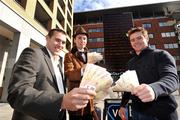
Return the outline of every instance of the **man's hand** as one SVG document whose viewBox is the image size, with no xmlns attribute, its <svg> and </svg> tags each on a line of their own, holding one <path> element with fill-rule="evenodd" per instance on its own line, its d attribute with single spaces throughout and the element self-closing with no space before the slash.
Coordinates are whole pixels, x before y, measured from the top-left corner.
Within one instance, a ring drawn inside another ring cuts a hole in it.
<svg viewBox="0 0 180 120">
<path fill-rule="evenodd" d="M 126 115 L 126 109 L 123 107 L 121 107 L 118 112 L 120 117 L 121 117 L 122 120 L 127 120 Z"/>
<path fill-rule="evenodd" d="M 89 90 L 86 88 L 75 88 L 73 89 L 68 93 L 64 95 L 63 100 L 61 107 L 61 109 L 66 109 L 72 111 L 77 111 L 78 109 L 82 109 L 82 108 L 86 107 L 86 106 L 90 99 L 96 95 L 96 92 L 91 90 Z"/>
<path fill-rule="evenodd" d="M 150 88 L 152 87 L 146 84 L 142 84 L 138 86 L 133 89 L 132 94 L 138 97 L 139 97 L 139 99 L 143 102 L 150 102 L 154 100 L 155 98 L 155 94 L 152 88 Z"/>
<path fill-rule="evenodd" d="M 81 69 L 83 70 L 83 74 L 85 70 L 87 64 L 84 64 Z"/>
</svg>

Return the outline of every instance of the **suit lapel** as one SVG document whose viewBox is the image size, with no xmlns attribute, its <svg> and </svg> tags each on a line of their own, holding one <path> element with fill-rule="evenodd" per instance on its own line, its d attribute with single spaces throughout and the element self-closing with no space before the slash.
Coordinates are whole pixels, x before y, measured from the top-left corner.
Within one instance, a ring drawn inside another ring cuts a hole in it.
<svg viewBox="0 0 180 120">
<path fill-rule="evenodd" d="M 84 60 L 81 54 L 78 50 L 76 46 L 74 46 L 71 51 L 72 54 L 78 59 L 85 64 L 87 63 L 87 56 L 88 48 L 86 46 L 84 49 L 86 60 Z"/>
<path fill-rule="evenodd" d="M 62 78 L 64 90 L 65 93 L 66 89 L 65 86 L 66 88 L 66 79 L 64 75 L 64 69 L 63 71 L 64 68 L 63 63 L 63 59 L 64 58 L 60 57 L 59 64 L 58 65 Z"/>
<path fill-rule="evenodd" d="M 53 80 L 55 84 L 57 90 L 59 91 L 57 84 L 57 79 L 56 81 L 55 73 L 53 67 L 52 62 L 50 58 L 50 56 L 46 48 L 44 47 L 43 46 L 42 50 L 44 53 L 44 57 L 48 67 L 53 78 Z"/>
<path fill-rule="evenodd" d="M 63 80 L 64 80 L 63 72 L 62 68 L 63 70 L 62 63 L 62 59 L 64 58 L 60 57 L 58 67 L 59 65 L 59 69 Z"/>
<path fill-rule="evenodd" d="M 85 64 L 87 63 L 87 53 L 84 53 L 84 54 L 86 58 L 84 59 L 79 51 L 78 50 L 75 54 L 75 55 L 77 58 L 78 59 Z"/>
</svg>

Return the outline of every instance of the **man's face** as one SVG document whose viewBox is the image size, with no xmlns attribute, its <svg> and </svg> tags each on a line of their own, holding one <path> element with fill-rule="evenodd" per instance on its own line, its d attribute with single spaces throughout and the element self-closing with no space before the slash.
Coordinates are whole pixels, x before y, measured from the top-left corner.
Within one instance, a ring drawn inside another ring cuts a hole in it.
<svg viewBox="0 0 180 120">
<path fill-rule="evenodd" d="M 79 34 L 75 37 L 74 41 L 78 49 L 84 49 L 82 48 L 86 47 L 87 43 L 87 36 L 84 34 Z"/>
<path fill-rule="evenodd" d="M 47 47 L 50 51 L 53 56 L 59 56 L 61 52 L 65 47 L 66 41 L 66 35 L 64 35 L 64 34 L 60 32 L 54 31 L 54 32 L 51 38 L 48 36 L 46 37 L 47 43 L 46 45 Z"/>
<path fill-rule="evenodd" d="M 148 37 L 146 37 L 140 32 L 136 32 L 130 35 L 130 42 L 132 47 L 135 51 L 138 55 L 142 50 L 148 46 Z"/>
</svg>

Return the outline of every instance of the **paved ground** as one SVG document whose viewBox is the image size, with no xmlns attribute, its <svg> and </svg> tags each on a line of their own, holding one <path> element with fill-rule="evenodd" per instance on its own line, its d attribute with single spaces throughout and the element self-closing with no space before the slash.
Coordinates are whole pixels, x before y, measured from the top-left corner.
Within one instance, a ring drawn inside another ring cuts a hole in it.
<svg viewBox="0 0 180 120">
<path fill-rule="evenodd" d="M 0 120 L 11 120 L 12 114 L 13 111 L 9 105 L 10 104 L 4 103 L 0 103 Z"/>
<path fill-rule="evenodd" d="M 0 120 L 11 120 L 13 110 L 12 109 L 9 105 L 8 103 L 0 103 Z M 180 96 L 178 92 L 175 92 L 174 94 L 178 103 L 179 106 L 177 110 L 178 111 L 179 119 L 180 120 Z M 100 104 L 98 105 L 102 107 L 103 107 L 103 103 L 102 103 Z"/>
</svg>

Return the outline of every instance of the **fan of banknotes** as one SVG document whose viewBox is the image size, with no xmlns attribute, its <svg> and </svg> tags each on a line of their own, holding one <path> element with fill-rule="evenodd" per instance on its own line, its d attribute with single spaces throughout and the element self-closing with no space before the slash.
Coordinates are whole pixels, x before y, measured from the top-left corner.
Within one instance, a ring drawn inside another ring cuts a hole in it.
<svg viewBox="0 0 180 120">
<path fill-rule="evenodd" d="M 87 53 L 88 60 L 88 64 L 89 63 L 93 64 L 102 60 L 103 59 L 103 55 L 102 57 L 101 53 L 93 52 L 89 52 L 91 53 Z"/>
<path fill-rule="evenodd" d="M 115 86 L 112 87 L 113 91 L 124 91 L 131 92 L 133 88 L 138 86 L 139 84 L 138 78 L 135 70 L 129 70 L 125 72 L 120 76 L 120 78 L 115 82 Z"/>
<path fill-rule="evenodd" d="M 97 96 L 99 100 L 104 98 L 108 94 L 105 94 L 109 91 L 107 91 L 111 86 L 113 82 L 113 80 L 110 73 L 104 68 L 93 64 L 90 64 L 88 63 L 85 68 L 82 80 L 81 79 L 80 87 L 85 87 L 96 91 L 97 95 L 95 96 Z"/>
</svg>

